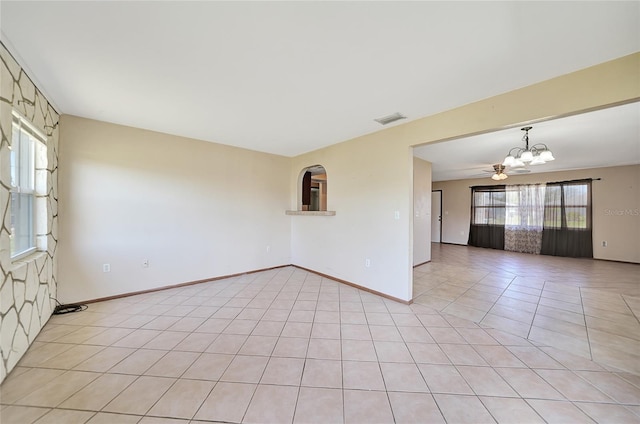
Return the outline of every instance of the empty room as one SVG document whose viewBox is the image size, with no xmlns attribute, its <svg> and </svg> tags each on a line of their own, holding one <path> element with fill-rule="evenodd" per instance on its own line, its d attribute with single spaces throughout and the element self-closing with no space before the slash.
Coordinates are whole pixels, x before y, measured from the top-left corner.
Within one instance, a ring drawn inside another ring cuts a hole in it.
<svg viewBox="0 0 640 424">
<path fill-rule="evenodd" d="M 0 271 L 0 423 L 18 423 L 497 423 L 640 422 L 640 2 L 443 2 L 3 1 L 0 5 Z"/>
</svg>

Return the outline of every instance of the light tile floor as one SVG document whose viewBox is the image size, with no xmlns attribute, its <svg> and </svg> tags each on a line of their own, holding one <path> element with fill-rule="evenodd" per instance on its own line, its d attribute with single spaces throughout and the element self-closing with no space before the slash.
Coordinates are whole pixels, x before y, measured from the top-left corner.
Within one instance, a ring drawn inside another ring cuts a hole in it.
<svg viewBox="0 0 640 424">
<path fill-rule="evenodd" d="M 470 284 L 462 293 L 444 286 L 439 292 L 446 303 L 423 304 L 428 297 L 422 296 L 409 307 L 295 268 L 289 267 L 202 284 L 92 304 L 86 312 L 52 317 L 23 359 L 0 387 L 0 423 L 144 423 L 262 422 L 267 423 L 347 423 L 616 422 L 640 422 L 640 375 L 603 366 L 582 356 L 537 342 L 442 311 L 480 283 L 471 281 L 479 269 L 460 268 L 458 274 L 440 269 L 436 260 L 429 268 L 416 269 L 416 274 L 443 273 L 441 283 L 456 281 Z M 494 287 L 498 300 L 513 282 L 500 289 L 509 270 L 492 268 L 496 278 L 481 278 L 483 286 Z M 498 302 L 470 294 L 464 299 Z"/>
<path fill-rule="evenodd" d="M 433 243 L 432 248 L 432 261 L 414 269 L 414 302 L 442 312 L 479 323 L 483 327 L 498 329 L 526 338 L 538 346 L 552 346 L 619 369 L 640 375 L 640 265 L 584 259 L 563 258 L 507 252 L 488 249 Z"/>
</svg>

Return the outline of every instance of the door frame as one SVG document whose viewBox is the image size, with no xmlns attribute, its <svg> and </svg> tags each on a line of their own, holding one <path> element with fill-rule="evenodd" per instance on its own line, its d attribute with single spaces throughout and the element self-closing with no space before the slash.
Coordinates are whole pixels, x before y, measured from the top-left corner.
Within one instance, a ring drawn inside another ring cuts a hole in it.
<svg viewBox="0 0 640 424">
<path fill-rule="evenodd" d="M 439 192 L 440 194 L 440 208 L 438 216 L 440 217 L 439 222 L 438 220 L 439 232 L 439 238 L 438 243 L 442 243 L 442 219 L 443 213 L 442 215 L 443 204 L 442 206 L 443 198 L 443 190 L 439 189 L 440 190 L 432 190 L 431 193 Z M 432 215 L 432 221 L 434 218 L 432 213 Z M 430 242 L 434 242 L 433 240 Z"/>
</svg>

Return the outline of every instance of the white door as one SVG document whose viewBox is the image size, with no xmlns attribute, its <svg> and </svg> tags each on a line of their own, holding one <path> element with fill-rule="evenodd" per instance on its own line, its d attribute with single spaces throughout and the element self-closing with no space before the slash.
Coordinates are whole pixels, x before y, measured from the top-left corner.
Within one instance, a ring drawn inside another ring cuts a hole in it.
<svg viewBox="0 0 640 424">
<path fill-rule="evenodd" d="M 431 241 L 439 243 L 441 242 L 441 234 L 442 212 L 442 193 L 441 189 L 436 191 L 432 191 L 431 198 L 431 218 L 432 216 L 431 225 Z"/>
</svg>

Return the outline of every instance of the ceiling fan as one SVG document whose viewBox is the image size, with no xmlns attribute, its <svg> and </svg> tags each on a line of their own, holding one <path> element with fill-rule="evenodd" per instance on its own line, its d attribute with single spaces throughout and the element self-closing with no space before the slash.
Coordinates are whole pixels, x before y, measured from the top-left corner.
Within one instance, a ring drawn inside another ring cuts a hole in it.
<svg viewBox="0 0 640 424">
<path fill-rule="evenodd" d="M 491 179 L 498 181 L 508 178 L 507 171 L 511 174 L 523 174 L 531 172 L 530 170 L 521 168 L 514 168 L 507 170 L 508 167 L 501 164 L 494 164 L 492 170 L 483 170 L 483 172 L 491 174 Z"/>
</svg>

